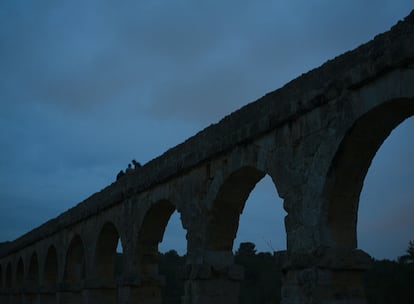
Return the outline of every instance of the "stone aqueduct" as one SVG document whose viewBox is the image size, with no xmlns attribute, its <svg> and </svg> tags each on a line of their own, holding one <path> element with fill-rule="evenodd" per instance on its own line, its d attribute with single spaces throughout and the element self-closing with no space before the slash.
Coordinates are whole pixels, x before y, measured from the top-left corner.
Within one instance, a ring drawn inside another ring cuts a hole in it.
<svg viewBox="0 0 414 304">
<path fill-rule="evenodd" d="M 365 303 L 361 277 L 369 266 L 370 256 L 357 248 L 356 229 L 358 202 L 365 175 L 376 152 L 384 140 L 397 125 L 414 114 L 414 12 L 387 32 L 377 36 L 374 40 L 334 59 L 294 80 L 283 87 L 240 109 L 153 160 L 140 169 L 105 188 L 71 209 L 1 248 L 0 255 L 0 303 L 162 303 L 157 262 L 158 243 L 162 240 L 165 227 L 173 211 L 177 209 L 187 233 L 187 261 L 184 273 L 185 287 L 182 303 L 237 303 L 241 271 L 233 262 L 232 245 L 238 226 L 239 215 L 249 194 L 259 180 L 267 174 L 271 177 L 284 204 L 287 215 L 285 219 L 287 242 L 283 274 L 282 303 Z M 118 238 L 123 244 L 123 273 L 114 274 L 114 259 Z"/>
</svg>

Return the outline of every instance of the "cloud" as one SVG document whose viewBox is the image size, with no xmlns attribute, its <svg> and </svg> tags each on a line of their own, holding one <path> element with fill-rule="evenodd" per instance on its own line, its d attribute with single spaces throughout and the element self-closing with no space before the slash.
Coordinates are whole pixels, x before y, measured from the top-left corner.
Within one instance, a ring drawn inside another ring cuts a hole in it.
<svg viewBox="0 0 414 304">
<path fill-rule="evenodd" d="M 4 18 L 4 26 L 0 32 L 4 46 L 1 50 L 3 94 L 14 95 L 14 101 L 32 100 L 59 105 L 66 111 L 86 111 L 90 113 L 105 104 L 127 99 L 134 100 L 138 112 L 149 108 L 154 118 L 166 119 L 166 112 L 177 119 L 202 120 L 204 124 L 212 119 L 216 121 L 223 115 L 277 87 L 309 68 L 315 67 L 331 56 L 355 46 L 355 39 L 365 41 L 367 37 L 355 38 L 361 35 L 358 30 L 369 4 L 358 4 L 358 9 L 348 4 L 333 5 L 324 1 L 318 1 L 311 6 L 296 0 L 289 5 L 278 3 L 261 5 L 212 2 L 208 4 L 197 4 L 180 1 L 173 3 L 158 1 L 150 4 L 127 1 L 115 6 L 109 1 L 101 1 L 57 3 L 46 1 L 39 5 L 31 3 L 3 4 L 1 8 Z M 376 5 L 368 8 L 373 11 L 372 22 L 364 22 L 364 27 L 372 25 L 374 34 L 377 30 L 377 24 L 382 20 L 376 15 L 385 16 L 386 6 Z M 345 26 L 331 26 L 339 20 L 354 20 Z"/>
</svg>

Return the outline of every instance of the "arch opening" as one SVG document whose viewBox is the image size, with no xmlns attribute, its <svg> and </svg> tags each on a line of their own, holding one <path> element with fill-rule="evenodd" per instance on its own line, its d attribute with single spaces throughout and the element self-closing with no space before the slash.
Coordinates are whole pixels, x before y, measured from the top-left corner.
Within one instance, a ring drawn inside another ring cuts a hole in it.
<svg viewBox="0 0 414 304">
<path fill-rule="evenodd" d="M 163 239 L 159 244 L 159 252 L 158 256 L 159 272 L 165 279 L 165 285 L 162 286 L 162 298 L 164 303 L 181 303 L 181 299 L 184 293 L 184 282 L 182 274 L 182 270 L 184 267 L 186 260 L 187 243 L 186 240 L 186 232 L 182 225 L 179 212 L 175 210 L 170 217 L 167 224 L 164 232 Z"/>
<path fill-rule="evenodd" d="M 284 224 L 284 219 L 287 213 L 283 208 L 283 200 L 279 197 L 273 181 L 269 175 L 265 175 L 255 186 L 251 192 L 240 215 L 239 221 L 239 225 L 233 245 L 233 252 L 240 248 L 240 244 L 246 242 L 253 242 L 256 246 L 257 252 L 267 252 L 272 253 L 286 250 L 286 236 Z"/>
<path fill-rule="evenodd" d="M 85 263 L 84 248 L 83 243 L 80 236 L 76 235 L 72 240 L 66 254 L 66 260 L 64 272 L 64 282 L 70 285 L 79 285 L 85 277 Z"/>
<path fill-rule="evenodd" d="M 118 237 L 115 255 L 114 268 L 114 279 L 119 280 L 122 276 L 124 273 L 124 267 L 125 269 L 124 262 L 124 251 L 121 239 L 122 238 Z"/>
<path fill-rule="evenodd" d="M 95 267 L 96 275 L 101 279 L 108 280 L 112 281 L 120 277 L 122 273 L 122 262 L 123 254 L 122 243 L 117 229 L 113 223 L 107 222 L 103 226 L 99 235 L 96 246 L 95 253 Z"/>
<path fill-rule="evenodd" d="M 12 282 L 12 267 L 10 261 L 7 265 L 6 270 L 6 278 L 5 285 L 6 289 L 11 289 L 13 285 Z"/>
<path fill-rule="evenodd" d="M 142 224 L 139 235 L 139 242 L 142 251 L 141 264 L 141 270 L 144 275 L 158 275 L 158 265 L 157 261 L 158 255 L 158 245 L 162 242 L 165 230 L 168 222 L 175 209 L 174 205 L 166 200 L 164 200 L 157 203 L 148 211 Z"/>
<path fill-rule="evenodd" d="M 27 283 L 28 287 L 32 290 L 37 289 L 39 286 L 39 267 L 37 255 L 36 253 L 33 253 L 31 257 L 28 271 L 27 278 Z"/>
<path fill-rule="evenodd" d="M 286 247 L 286 234 L 284 226 L 284 217 L 286 213 L 283 208 L 283 203 L 278 194 L 272 178 L 264 172 L 252 167 L 243 167 L 233 173 L 226 179 L 221 187 L 211 208 L 207 231 L 207 244 L 208 254 L 206 258 L 207 263 L 232 267 L 234 263 L 244 268 L 244 277 L 239 286 L 230 284 L 227 293 L 239 298 L 239 303 L 265 302 L 278 303 L 281 297 L 281 270 L 280 257 L 284 254 Z"/>
<path fill-rule="evenodd" d="M 176 251 L 178 255 L 183 256 L 186 254 L 187 248 L 186 235 L 186 231 L 183 227 L 180 217 L 180 213 L 176 210 L 175 210 L 170 217 L 164 231 L 163 238 L 159 245 L 159 253 L 166 253 L 172 250 Z"/>
<path fill-rule="evenodd" d="M 122 243 L 120 238 L 119 238 L 117 243 L 116 252 L 118 254 L 123 254 L 123 248 Z"/>
<path fill-rule="evenodd" d="M 17 265 L 16 272 L 16 287 L 19 289 L 23 288 L 24 278 L 24 267 L 23 260 L 24 259 L 20 258 Z"/>
<path fill-rule="evenodd" d="M 170 201 L 162 200 L 152 206 L 146 215 L 141 227 L 139 235 L 139 241 L 141 248 L 141 270 L 144 276 L 149 278 L 162 276 L 165 283 L 161 286 L 155 288 L 158 297 L 162 302 L 169 303 L 180 303 L 184 290 L 183 281 L 179 274 L 180 267 L 184 265 L 185 259 L 185 255 L 179 255 L 186 253 L 182 241 L 182 227 L 178 212 L 175 207 Z M 177 252 L 177 245 L 181 247 Z"/>
<path fill-rule="evenodd" d="M 372 161 L 378 150 L 385 140 L 398 125 L 414 114 L 414 104 L 413 100 L 407 99 L 403 99 L 388 102 L 375 108 L 359 118 L 347 132 L 342 141 L 331 164 L 326 180 L 324 191 L 324 211 L 326 222 L 326 227 L 323 232 L 327 244 L 336 247 L 353 248 L 357 248 L 357 223 L 359 202 L 360 196 L 365 178 Z"/>
<path fill-rule="evenodd" d="M 58 261 L 56 249 L 54 245 L 51 245 L 48 249 L 44 266 L 44 286 L 49 289 L 55 289 L 57 284 L 58 276 Z"/>
<path fill-rule="evenodd" d="M 270 183 L 274 185 L 270 177 L 265 177 L 267 174 L 253 167 L 243 167 L 230 175 L 223 184 L 220 189 L 214 202 L 210 213 L 207 231 L 207 249 L 214 251 L 232 251 L 235 239 L 239 228 L 240 216 L 242 214 L 249 197 L 253 190 L 260 181 L 264 179 L 267 189 Z M 277 192 L 275 192 L 278 198 Z"/>
<path fill-rule="evenodd" d="M 396 260 L 405 253 L 409 245 L 409 241 L 414 239 L 414 189 L 412 179 L 414 168 L 412 157 L 414 153 L 414 142 L 410 140 L 414 133 L 414 119 L 412 116 L 396 127 L 377 152 L 367 173 L 361 193 L 358 208 L 357 231 L 358 241 L 357 245 L 376 259 L 383 259 Z"/>
</svg>

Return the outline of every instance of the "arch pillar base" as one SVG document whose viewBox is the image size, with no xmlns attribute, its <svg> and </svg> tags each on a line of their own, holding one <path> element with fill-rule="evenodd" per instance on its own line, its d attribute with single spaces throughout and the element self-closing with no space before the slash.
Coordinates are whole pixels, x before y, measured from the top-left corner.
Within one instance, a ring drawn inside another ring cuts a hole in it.
<svg viewBox="0 0 414 304">
<path fill-rule="evenodd" d="M 281 304 L 366 304 L 364 285 L 364 277 L 366 270 L 370 269 L 371 261 L 370 256 L 361 250 L 337 248 L 323 248 L 315 251 L 311 254 L 288 254 L 287 259 L 283 268 L 284 273 Z"/>
<path fill-rule="evenodd" d="M 28 304 L 42 304 L 42 302 L 39 302 L 39 297 L 37 293 L 25 293 L 24 296 L 23 303 Z"/>
<path fill-rule="evenodd" d="M 12 304 L 22 304 L 23 302 L 23 296 L 20 292 L 20 294 L 11 294 L 9 297 L 9 303 Z"/>
<path fill-rule="evenodd" d="M 93 304 L 97 303 L 104 304 L 110 304 L 117 303 L 117 289 L 115 288 L 98 288 L 88 289 L 89 288 L 82 290 L 82 294 L 83 304 Z"/>
<path fill-rule="evenodd" d="M 119 304 L 134 304 L 138 303 L 147 304 L 161 304 L 162 302 L 161 282 L 158 280 L 146 280 L 136 284 L 131 284 L 123 285 L 118 288 L 118 298 Z"/>
<path fill-rule="evenodd" d="M 0 294 L 0 303 L 4 303 L 7 304 L 11 303 L 10 297 L 11 298 L 10 294 L 5 293 L 1 293 L 3 294 Z"/>
<path fill-rule="evenodd" d="M 186 278 L 184 286 L 185 291 L 182 300 L 182 304 L 208 304 L 212 303 L 217 304 L 239 304 L 240 282 L 243 278 L 243 267 L 236 265 L 231 265 L 219 268 L 205 264 L 200 265 L 188 265 L 186 273 Z"/>
<path fill-rule="evenodd" d="M 42 304 L 55 304 L 57 303 L 57 299 L 56 294 L 51 292 L 52 293 L 40 293 L 39 296 L 39 303 Z"/>
<path fill-rule="evenodd" d="M 82 291 L 80 290 L 64 290 L 57 292 L 56 296 L 58 304 L 68 304 L 79 303 L 83 303 L 82 296 Z"/>
</svg>

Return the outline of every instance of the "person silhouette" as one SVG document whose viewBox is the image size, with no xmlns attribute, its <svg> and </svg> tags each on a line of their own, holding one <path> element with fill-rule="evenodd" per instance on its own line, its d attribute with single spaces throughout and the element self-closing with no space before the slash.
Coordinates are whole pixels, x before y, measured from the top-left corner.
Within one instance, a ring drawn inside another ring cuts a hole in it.
<svg viewBox="0 0 414 304">
<path fill-rule="evenodd" d="M 127 168 L 126 169 L 126 174 L 131 173 L 133 170 L 131 164 L 129 163 Z"/>
<path fill-rule="evenodd" d="M 124 176 L 126 174 L 122 171 L 124 170 L 120 170 L 116 177 L 116 180 L 118 180 Z"/>
<path fill-rule="evenodd" d="M 137 169 L 142 167 L 142 165 L 134 159 L 132 161 L 133 166 L 134 164 L 134 169 Z"/>
</svg>

